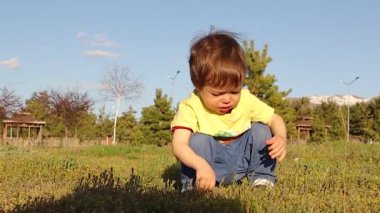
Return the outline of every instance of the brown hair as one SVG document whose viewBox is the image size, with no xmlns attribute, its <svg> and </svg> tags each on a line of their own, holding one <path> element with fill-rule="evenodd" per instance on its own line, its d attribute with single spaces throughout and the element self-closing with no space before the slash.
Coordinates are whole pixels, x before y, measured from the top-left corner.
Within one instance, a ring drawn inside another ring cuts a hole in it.
<svg viewBox="0 0 380 213">
<path fill-rule="evenodd" d="M 246 72 L 246 67 L 244 51 L 238 40 L 237 34 L 225 31 L 216 31 L 195 40 L 192 45 L 190 51 L 190 56 L 189 60 L 191 80 L 193 84 L 197 89 L 202 89 L 205 85 L 220 88 L 233 88 L 242 87 Z"/>
</svg>

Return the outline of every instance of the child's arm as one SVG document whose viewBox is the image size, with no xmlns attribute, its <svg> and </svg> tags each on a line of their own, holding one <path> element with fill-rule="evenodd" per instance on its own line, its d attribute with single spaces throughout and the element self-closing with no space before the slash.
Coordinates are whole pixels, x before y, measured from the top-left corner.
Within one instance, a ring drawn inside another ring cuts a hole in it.
<svg viewBox="0 0 380 213">
<path fill-rule="evenodd" d="M 269 156 L 270 155 L 272 159 L 278 158 L 279 161 L 281 161 L 285 158 L 286 154 L 287 141 L 286 130 L 285 124 L 283 120 L 279 115 L 275 114 L 274 114 L 268 124 L 271 129 L 273 136 L 272 138 L 266 141 L 266 142 L 269 146 L 268 148 L 269 152 Z"/>
<path fill-rule="evenodd" d="M 173 153 L 182 163 L 192 168 L 196 171 L 196 180 L 195 184 L 196 188 L 203 190 L 212 190 L 215 186 L 215 180 L 216 182 L 215 174 L 213 170 L 206 160 L 201 157 L 194 152 L 189 146 L 189 142 L 191 131 L 184 129 L 176 129 L 173 135 L 173 139 L 172 143 Z"/>
</svg>

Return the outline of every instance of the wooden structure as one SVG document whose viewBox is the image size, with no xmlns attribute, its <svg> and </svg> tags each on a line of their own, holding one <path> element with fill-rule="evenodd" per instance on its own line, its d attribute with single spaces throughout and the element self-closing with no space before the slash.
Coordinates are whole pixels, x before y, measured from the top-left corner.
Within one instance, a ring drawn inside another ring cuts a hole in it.
<svg viewBox="0 0 380 213">
<path fill-rule="evenodd" d="M 297 137 L 298 141 L 302 140 L 306 140 L 306 141 L 310 139 L 310 137 L 312 129 L 313 121 L 313 117 L 311 116 L 303 116 L 298 119 L 296 127 L 297 131 Z M 327 132 L 331 127 L 332 126 L 326 125 L 325 126 L 325 131 Z"/>
<path fill-rule="evenodd" d="M 26 112 L 19 112 L 14 114 L 12 118 L 8 119 L 2 121 L 3 125 L 3 141 L 9 140 L 14 140 L 14 139 L 18 140 L 22 138 L 22 134 L 24 129 L 27 129 L 27 138 L 28 142 L 32 143 L 32 141 L 36 141 L 39 143 L 43 142 L 42 141 L 42 130 L 46 123 L 45 121 L 39 121 L 35 120 L 32 118 L 30 113 Z M 35 130 L 35 134 L 33 134 L 32 130 Z"/>
</svg>

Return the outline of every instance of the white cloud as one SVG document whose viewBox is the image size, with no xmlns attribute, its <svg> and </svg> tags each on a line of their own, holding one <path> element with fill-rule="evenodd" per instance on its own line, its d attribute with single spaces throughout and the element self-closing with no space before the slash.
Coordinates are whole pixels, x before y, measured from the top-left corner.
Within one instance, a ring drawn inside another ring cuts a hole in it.
<svg viewBox="0 0 380 213">
<path fill-rule="evenodd" d="M 109 47 L 115 47 L 113 48 L 119 47 L 119 44 L 118 44 L 114 41 L 108 38 L 106 34 L 95 34 L 93 38 L 90 42 L 90 45 L 94 46 Z"/>
<path fill-rule="evenodd" d="M 83 44 L 87 46 L 101 47 L 105 47 L 116 48 L 121 46 L 116 42 L 108 38 L 109 37 L 105 34 L 99 34 L 89 35 L 88 33 L 84 32 L 79 32 L 76 34 L 76 38 Z"/>
<path fill-rule="evenodd" d="M 87 36 L 87 33 L 85 32 L 79 32 L 76 34 L 76 38 L 80 39 Z"/>
<path fill-rule="evenodd" d="M 118 55 L 108 51 L 100 50 L 87 50 L 89 51 L 84 51 L 83 54 L 90 57 L 118 57 Z"/>
<path fill-rule="evenodd" d="M 20 67 L 20 63 L 18 58 L 12 57 L 14 58 L 12 58 L 5 60 L 0 61 L 0 65 L 1 65 L 9 69 L 16 69 Z"/>
</svg>

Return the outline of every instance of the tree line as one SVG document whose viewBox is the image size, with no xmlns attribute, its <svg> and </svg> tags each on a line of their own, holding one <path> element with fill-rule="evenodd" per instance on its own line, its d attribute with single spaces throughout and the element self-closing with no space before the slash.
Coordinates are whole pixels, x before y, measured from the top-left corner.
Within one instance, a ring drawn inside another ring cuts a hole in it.
<svg viewBox="0 0 380 213">
<path fill-rule="evenodd" d="M 34 120 L 46 121 L 46 125 L 43 132 L 43 137 L 78 138 L 81 142 L 90 141 L 103 140 L 107 137 L 112 136 L 114 124 L 114 115 L 106 112 L 105 107 L 101 107 L 98 113 L 94 113 L 91 109 L 94 103 L 87 93 L 76 90 L 59 91 L 57 90 L 34 92 L 29 99 L 27 99 L 23 105 L 20 98 L 12 91 L 4 87 L 0 89 L 0 120 L 8 119 L 14 113 L 21 111 L 29 112 Z M 149 144 L 164 145 L 169 143 L 171 135 L 169 130 L 171 121 L 175 113 L 171 105 L 171 100 L 168 96 L 163 94 L 161 89 L 157 89 L 154 105 L 142 108 L 140 120 L 136 119 L 136 113 L 131 106 L 126 112 L 122 112 L 118 118 L 116 140 L 119 143 L 136 144 Z M 9 100 L 12 100 L 11 104 Z"/>
<path fill-rule="evenodd" d="M 135 79 L 128 70 L 116 66 L 109 69 L 105 76 L 103 81 L 105 96 L 116 103 L 115 114 L 106 113 L 104 106 L 96 114 L 91 109 L 94 103 L 87 93 L 76 90 L 61 91 L 57 90 L 45 90 L 34 92 L 30 98 L 23 104 L 20 97 L 15 92 L 5 87 L 0 88 L 0 119 L 3 120 L 16 111 L 23 110 L 31 113 L 32 117 L 38 120 L 46 121 L 47 125 L 43 134 L 47 137 L 74 137 L 82 141 L 101 140 L 112 134 L 114 143 L 139 144 L 153 144 L 161 146 L 170 143 L 171 139 L 170 124 L 175 114 L 175 107 L 168 95 L 163 94 L 162 89 L 157 87 L 153 105 L 142 108 L 141 116 L 138 120 L 132 106 L 125 112 L 119 113 L 119 107 L 122 100 L 130 101 L 138 97 L 141 91 L 142 83 Z M 287 126 L 289 140 L 297 140 L 297 122 L 304 117 L 313 117 L 309 141 L 318 142 L 333 140 L 344 140 L 347 133 L 347 106 L 340 106 L 333 102 L 328 102 L 317 105 L 312 105 L 308 98 L 288 99 L 291 89 L 282 92 L 276 84 L 277 80 L 275 76 L 265 72 L 268 65 L 272 60 L 268 53 L 268 44 L 261 50 L 256 50 L 254 40 L 243 42 L 247 64 L 247 76 L 245 84 L 252 93 L 274 108 L 278 114 L 282 116 Z M 380 97 L 376 97 L 369 102 L 356 104 L 349 107 L 350 113 L 350 134 L 360 141 L 375 141 L 380 139 Z"/>
</svg>

